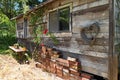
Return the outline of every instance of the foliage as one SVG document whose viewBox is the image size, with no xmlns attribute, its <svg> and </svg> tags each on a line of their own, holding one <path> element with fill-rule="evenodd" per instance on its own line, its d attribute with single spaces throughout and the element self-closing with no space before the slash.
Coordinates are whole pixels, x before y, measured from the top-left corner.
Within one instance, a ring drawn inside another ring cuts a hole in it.
<svg viewBox="0 0 120 80">
<path fill-rule="evenodd" d="M 28 2 L 26 4 L 30 6 L 32 8 L 37 5 L 41 3 L 40 2 L 39 0 L 28 0 Z"/>
<path fill-rule="evenodd" d="M 40 2 L 39 0 L 0 0 L 0 11 L 4 13 L 2 14 L 5 14 L 9 19 L 18 15 L 22 13 L 27 10 L 28 10 L 29 7 L 33 7 L 41 3 Z"/>
<path fill-rule="evenodd" d="M 36 45 L 32 54 L 33 59 L 35 59 L 36 60 L 38 56 L 38 50 L 39 46 L 42 47 L 40 46 L 44 46 L 44 39 L 47 35 L 51 40 L 52 38 L 52 40 L 56 45 L 58 42 L 58 41 L 55 36 L 51 33 L 48 32 L 47 26 L 43 25 L 46 24 L 43 19 L 44 15 L 44 12 L 45 8 L 41 8 L 35 12 L 32 12 L 30 20 L 30 23 L 33 28 L 33 33 L 32 37 L 33 35 L 33 40 Z"/>
<path fill-rule="evenodd" d="M 48 1 L 46 0 L 28 0 L 26 4 L 30 6 L 32 8 L 38 5 L 43 2 Z"/>
<path fill-rule="evenodd" d="M 25 62 L 31 60 L 31 57 L 27 54 L 29 53 L 23 53 L 25 54 L 21 57 L 17 55 L 19 54 L 14 53 L 16 52 L 11 51 L 10 55 L 14 58 L 20 63 L 27 63 Z"/>
<path fill-rule="evenodd" d="M 33 41 L 38 44 L 42 44 L 41 43 L 46 34 L 46 36 L 50 36 L 48 37 L 51 38 L 56 45 L 58 42 L 56 38 L 52 33 L 48 32 L 48 28 L 47 30 L 46 26 L 41 25 L 44 24 L 43 19 L 43 15 L 44 17 L 43 12 L 44 14 L 44 9 L 42 9 L 44 8 L 40 9 L 36 12 L 31 15 L 31 17 L 30 22 L 33 27 L 34 27 L 33 30 L 33 37 L 34 37 Z"/>
<path fill-rule="evenodd" d="M 43 18 L 44 14 L 43 16 L 44 10 L 43 8 L 36 11 L 37 12 L 32 12 L 31 14 L 30 23 L 33 27 L 36 26 L 37 26 L 41 23 L 43 22 Z"/>
<path fill-rule="evenodd" d="M 53 42 L 54 40 L 54 44 L 58 44 L 59 42 L 54 35 L 55 34 L 49 33 L 50 37 L 52 40 Z"/>
<path fill-rule="evenodd" d="M 15 34 L 15 21 L 10 21 L 8 17 L 5 15 L 1 13 L 0 16 L 1 16 L 0 19 L 0 39 L 2 39 L 1 42 L 2 40 L 4 44 L 4 42 L 10 43 L 11 41 L 10 42 L 11 38 L 16 37 L 12 34 Z"/>
<path fill-rule="evenodd" d="M 10 18 L 13 18 L 11 17 L 15 14 L 15 10 L 13 10 L 14 6 L 15 6 L 14 3 L 15 0 L 0 0 L 0 11 L 1 11 Z"/>
<path fill-rule="evenodd" d="M 33 41 L 38 44 L 42 43 L 41 42 L 41 38 L 39 37 L 42 37 L 42 30 L 43 30 L 41 26 L 37 26 L 39 27 L 35 27 L 34 30 L 34 35 L 33 33 L 34 37 Z"/>
<path fill-rule="evenodd" d="M 10 20 L 6 15 L 1 12 L 0 13 L 0 17 L 1 15 L 0 20 L 0 54 L 4 54 L 2 53 L 6 54 L 8 53 L 7 49 L 8 51 L 8 46 L 11 45 L 16 42 L 15 31 L 15 21 L 10 21 Z M 6 53 L 6 51 L 7 51 L 7 52 Z"/>
<path fill-rule="evenodd" d="M 0 35 L 0 54 L 9 54 L 9 50 L 8 46 L 10 45 L 14 45 L 12 44 L 16 43 L 16 37 L 12 35 L 6 34 L 8 35 Z"/>
<path fill-rule="evenodd" d="M 25 13 L 28 9 L 29 11 L 29 7 L 27 6 L 32 6 L 32 5 L 34 6 L 39 4 L 40 3 L 39 0 L 0 0 L 0 54 L 7 53 L 9 53 L 8 45 L 9 46 L 15 43 L 16 43 L 17 39 L 16 41 L 15 32 L 15 21 L 11 21 L 10 18 L 14 18 L 13 17 L 24 12 Z"/>
<path fill-rule="evenodd" d="M 6 33 L 10 34 L 15 34 L 15 21 L 11 21 L 7 16 L 1 13 L 0 16 L 1 16 L 0 19 L 0 33 L 8 32 Z"/>
</svg>

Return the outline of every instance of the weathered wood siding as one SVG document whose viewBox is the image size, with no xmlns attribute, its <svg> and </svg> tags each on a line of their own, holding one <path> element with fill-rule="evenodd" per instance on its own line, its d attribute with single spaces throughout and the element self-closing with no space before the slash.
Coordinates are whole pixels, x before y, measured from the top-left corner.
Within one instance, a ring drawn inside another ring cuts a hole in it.
<svg viewBox="0 0 120 80">
<path fill-rule="evenodd" d="M 82 66 L 82 70 L 90 73 L 98 75 L 103 77 L 108 78 L 108 52 L 109 46 L 108 48 L 109 42 L 109 5 L 109 0 L 54 0 L 54 1 L 44 6 L 46 8 L 46 12 L 45 10 L 43 21 L 47 23 L 47 28 L 49 28 L 49 13 L 50 11 L 54 11 L 55 9 L 67 6 L 70 6 L 70 11 L 71 15 L 69 16 L 71 17 L 70 22 L 71 25 L 70 32 L 64 33 L 66 32 L 58 33 L 54 33 L 57 38 L 60 42 L 59 44 L 54 46 L 54 48 L 58 49 L 64 52 L 71 53 L 77 55 L 77 57 L 80 61 Z M 80 35 L 81 28 L 82 28 L 88 24 L 92 23 L 93 22 L 97 22 L 95 21 L 99 22 L 100 30 L 100 32 L 93 46 L 91 46 L 87 43 L 81 38 L 81 33 Z M 32 32 L 32 28 L 30 28 L 29 30 L 30 34 Z M 69 57 L 69 54 L 68 55 Z"/>
<path fill-rule="evenodd" d="M 23 29 L 19 30 L 17 28 L 19 27 L 18 24 L 23 24 L 24 23 L 24 19 L 22 18 L 21 18 L 17 19 L 16 23 L 17 21 L 16 28 L 16 34 L 17 38 L 23 38 L 24 34 L 24 27 L 23 25 Z"/>
<path fill-rule="evenodd" d="M 109 0 L 57 0 L 51 3 L 44 7 L 47 7 L 46 12 L 47 14 L 45 15 L 47 20 L 46 21 L 48 24 L 48 29 L 49 27 L 49 11 L 51 11 L 57 8 L 58 7 L 64 6 L 70 4 L 70 8 L 72 5 L 71 12 L 71 32 L 65 33 L 64 32 L 60 33 L 55 33 L 56 37 L 58 37 L 59 41 L 60 41 L 59 45 L 54 46 L 55 48 L 60 50 L 63 51 L 72 53 L 77 54 L 80 56 L 78 57 L 81 62 L 82 68 L 82 70 L 87 72 L 92 73 L 97 75 L 102 76 L 106 78 L 108 77 L 108 54 L 109 30 L 109 8 L 108 3 L 109 5 Z M 95 21 L 99 22 L 100 26 L 100 32 L 98 36 L 97 37 L 95 44 L 92 46 L 91 46 L 84 41 L 81 37 L 80 30 L 86 25 L 92 22 L 96 22 Z"/>
<path fill-rule="evenodd" d="M 34 28 L 29 25 L 30 24 L 29 20 L 30 16 L 25 17 L 23 16 L 19 18 L 15 21 L 18 22 L 16 23 L 16 34 L 17 38 L 29 38 L 31 37 L 33 30 L 32 32 L 33 29 Z M 19 26 L 17 26 L 18 23 L 19 25 L 19 23 L 23 23 L 23 28 L 24 29 L 20 30 L 17 29 Z M 27 21 L 27 22 L 26 24 L 24 19 L 28 20 Z M 22 36 L 22 37 L 19 36 L 20 33 Z M 26 35 L 25 36 L 25 34 L 26 34 Z"/>
</svg>

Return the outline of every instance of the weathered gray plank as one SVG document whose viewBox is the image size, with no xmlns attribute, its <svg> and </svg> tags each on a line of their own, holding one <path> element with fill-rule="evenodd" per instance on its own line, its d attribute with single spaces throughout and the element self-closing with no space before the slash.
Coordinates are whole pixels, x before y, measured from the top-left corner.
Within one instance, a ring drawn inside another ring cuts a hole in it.
<svg viewBox="0 0 120 80">
<path fill-rule="evenodd" d="M 82 58 L 81 61 L 81 66 L 83 66 L 90 67 L 102 72 L 106 72 L 107 74 L 108 70 L 108 65 L 107 64 L 103 64 L 97 63 L 90 61 L 87 60 Z"/>
<path fill-rule="evenodd" d="M 102 77 L 108 78 L 108 73 L 107 73 L 100 71 L 95 69 L 97 68 L 88 67 L 86 66 L 82 66 L 82 70 L 87 72 L 95 74 L 99 76 L 103 76 Z"/>
<path fill-rule="evenodd" d="M 97 57 L 93 56 L 85 55 L 80 55 L 79 57 L 81 61 L 89 61 L 94 63 L 105 64 L 103 65 L 108 66 L 108 58 Z"/>
<path fill-rule="evenodd" d="M 107 58 L 108 58 L 108 53 L 103 53 L 92 51 L 85 51 L 82 53 L 80 54 L 87 55 L 96 57 Z"/>
<path fill-rule="evenodd" d="M 78 5 L 78 2 L 77 5 L 76 4 L 75 6 L 73 2 L 73 11 L 76 11 L 90 8 L 104 5 L 109 3 L 109 0 L 97 0 L 91 3 L 89 3 L 82 5 Z M 84 3 L 89 1 L 91 0 L 86 0 L 88 1 L 84 0 Z M 88 5 L 89 5 L 89 6 L 88 7 Z"/>
<path fill-rule="evenodd" d="M 77 49 L 77 47 L 74 48 L 72 47 L 58 46 L 54 46 L 54 48 L 55 48 L 62 51 L 74 53 L 83 55 L 87 55 L 96 57 L 107 58 L 108 57 L 108 53 L 102 52 L 92 51 L 88 51 L 81 49 Z"/>
<path fill-rule="evenodd" d="M 88 8 L 81 10 L 74 11 L 73 14 L 74 16 L 78 15 L 82 15 L 88 13 L 89 12 L 93 12 L 94 13 L 98 12 L 99 9 L 99 12 L 102 11 L 106 10 L 108 8 L 108 4 L 106 5 L 98 6 L 90 8 Z"/>
<path fill-rule="evenodd" d="M 95 45 L 102 46 L 108 46 L 109 44 L 108 43 L 109 39 L 107 39 L 103 37 L 104 38 L 96 38 L 95 42 L 93 43 L 94 47 Z M 90 45 L 84 41 L 84 40 L 80 38 L 77 38 L 75 39 L 79 45 Z"/>
</svg>

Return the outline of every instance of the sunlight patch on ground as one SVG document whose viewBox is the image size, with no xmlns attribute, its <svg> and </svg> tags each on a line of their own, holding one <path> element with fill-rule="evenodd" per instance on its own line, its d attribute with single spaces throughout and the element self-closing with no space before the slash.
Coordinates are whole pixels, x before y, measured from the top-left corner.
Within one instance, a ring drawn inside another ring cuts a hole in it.
<svg viewBox="0 0 120 80">
<path fill-rule="evenodd" d="M 17 61 L 13 58 L 11 57 L 13 56 L 4 55 L 0 55 L 0 80 L 62 80 L 58 78 L 54 75 L 53 74 L 42 71 L 40 68 L 36 68 L 35 66 L 35 62 L 34 61 L 30 61 L 32 62 L 28 65 L 29 64 L 21 64 L 17 63 Z"/>
</svg>

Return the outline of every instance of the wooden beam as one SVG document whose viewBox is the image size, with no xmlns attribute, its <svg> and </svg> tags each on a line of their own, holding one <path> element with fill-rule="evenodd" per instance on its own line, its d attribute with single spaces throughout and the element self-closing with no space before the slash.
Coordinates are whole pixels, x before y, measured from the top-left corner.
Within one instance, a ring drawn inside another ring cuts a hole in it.
<svg viewBox="0 0 120 80">
<path fill-rule="evenodd" d="M 102 11 L 108 8 L 110 6 L 107 4 L 105 5 L 103 5 L 90 8 L 82 10 L 76 11 L 72 13 L 75 17 L 75 15 L 80 15 L 84 14 L 88 12 L 95 12 Z"/>
<path fill-rule="evenodd" d="M 95 45 L 100 46 L 108 46 L 110 44 L 108 43 L 109 39 L 107 38 L 96 38 L 94 43 L 94 47 Z M 77 41 L 79 45 L 90 45 L 86 42 L 81 38 L 75 38 L 75 41 Z"/>
<path fill-rule="evenodd" d="M 117 54 L 115 53 L 115 49 L 113 48 L 115 48 L 114 44 L 115 32 L 115 28 L 114 15 L 114 1 L 116 0 L 109 0 L 109 68 L 108 66 L 109 73 L 108 78 L 109 76 L 109 80 L 118 80 L 118 73 L 117 72 L 118 68 L 117 64 L 118 66 L 117 59 Z"/>
</svg>

